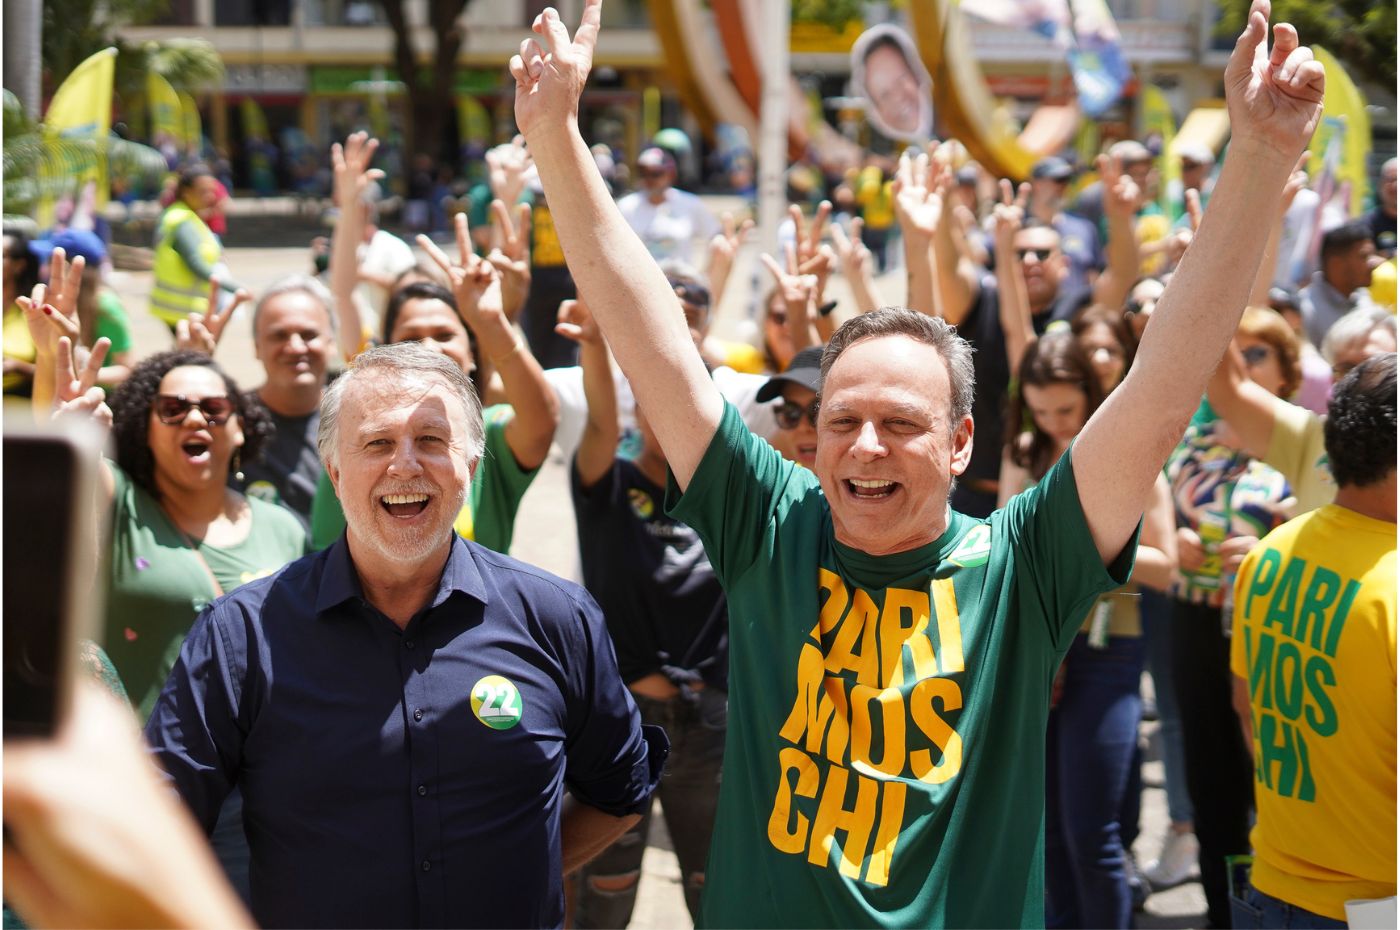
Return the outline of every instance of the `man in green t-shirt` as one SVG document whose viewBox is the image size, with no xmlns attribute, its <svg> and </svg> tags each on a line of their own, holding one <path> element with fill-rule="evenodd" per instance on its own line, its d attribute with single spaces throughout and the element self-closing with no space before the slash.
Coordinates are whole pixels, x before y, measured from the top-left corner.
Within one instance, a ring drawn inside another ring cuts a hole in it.
<svg viewBox="0 0 1400 930">
<path fill-rule="evenodd" d="M 815 469 L 796 469 L 750 436 L 714 387 L 678 313 L 661 312 L 675 295 L 614 207 L 577 127 L 577 108 L 599 32 L 600 0 L 587 0 L 575 41 L 550 8 L 510 67 L 517 82 L 515 114 L 536 163 L 568 263 L 665 451 L 672 473 L 671 512 L 698 530 L 731 603 L 731 696 L 724 776 L 700 922 L 710 926 L 1043 926 L 1044 730 L 1052 675 L 1094 596 L 1127 580 L 1144 503 L 1168 452 L 1175 445 L 1243 311 L 1250 283 L 1270 230 L 1255 219 L 1276 198 L 1320 116 L 1323 74 L 1290 27 L 1278 26 L 1270 56 L 1266 0 L 1257 0 L 1225 75 L 1234 140 L 1210 209 L 1143 342 L 1135 367 L 1038 487 L 984 521 L 951 512 L 947 494 L 970 459 L 973 435 L 971 353 L 946 323 L 903 309 L 857 317 L 836 332 L 824 356 Z"/>
</svg>

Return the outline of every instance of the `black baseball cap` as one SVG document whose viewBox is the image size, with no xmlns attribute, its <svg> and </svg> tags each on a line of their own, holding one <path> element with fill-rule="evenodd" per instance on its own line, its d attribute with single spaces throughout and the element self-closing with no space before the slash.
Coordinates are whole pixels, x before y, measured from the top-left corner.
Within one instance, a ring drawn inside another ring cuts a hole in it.
<svg viewBox="0 0 1400 930">
<path fill-rule="evenodd" d="M 784 372 L 773 376 L 757 391 L 756 398 L 757 402 L 768 402 L 780 396 L 785 383 L 793 383 L 818 393 L 822 382 L 821 365 L 824 346 L 813 346 L 804 349 L 796 354 Z"/>
</svg>

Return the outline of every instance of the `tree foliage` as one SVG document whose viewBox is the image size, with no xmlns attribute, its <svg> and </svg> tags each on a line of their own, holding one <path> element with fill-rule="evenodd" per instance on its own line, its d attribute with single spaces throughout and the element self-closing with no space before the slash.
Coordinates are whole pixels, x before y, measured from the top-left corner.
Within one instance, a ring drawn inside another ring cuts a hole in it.
<svg viewBox="0 0 1400 930">
<path fill-rule="evenodd" d="M 1296 26 L 1303 43 L 1322 45 L 1347 66 L 1354 76 L 1390 88 L 1395 86 L 1397 76 L 1396 5 L 1393 0 L 1273 0 L 1272 21 L 1289 22 Z M 1241 31 L 1251 0 L 1219 0 L 1221 16 L 1216 35 L 1232 37 Z"/>
<path fill-rule="evenodd" d="M 170 0 L 44 0 L 41 48 L 47 91 L 52 92 L 83 61 L 93 54 L 113 44 L 116 31 L 123 26 L 150 22 L 168 11 Z"/>
<path fill-rule="evenodd" d="M 471 0 L 426 0 L 428 33 L 433 36 L 434 47 L 428 51 L 426 69 L 420 69 L 411 34 L 414 24 L 409 21 L 407 0 L 379 0 L 394 36 L 394 60 L 399 79 L 405 84 L 409 107 L 405 138 L 407 152 L 428 154 L 436 161 L 449 158 L 455 150 L 455 142 L 448 138 L 449 121 L 446 116 L 452 108 L 454 79 L 458 57 L 464 45 L 467 32 L 462 17 Z"/>
</svg>

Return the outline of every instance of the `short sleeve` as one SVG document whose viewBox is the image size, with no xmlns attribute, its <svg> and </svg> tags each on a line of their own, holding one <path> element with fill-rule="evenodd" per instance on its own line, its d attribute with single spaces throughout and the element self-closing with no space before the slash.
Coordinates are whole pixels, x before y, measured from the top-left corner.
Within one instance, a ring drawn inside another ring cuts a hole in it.
<svg viewBox="0 0 1400 930">
<path fill-rule="evenodd" d="M 474 480 L 472 493 L 474 536 L 476 541 L 498 552 L 506 552 L 509 548 L 520 502 L 539 470 L 522 468 L 511 451 L 505 436 L 505 429 L 515 414 L 508 405 L 496 405 L 485 410 L 485 445 L 484 460 Z"/>
<path fill-rule="evenodd" d="M 238 606 L 228 599 L 222 599 L 203 610 L 191 629 L 147 723 L 144 734 L 156 758 L 206 832 L 212 830 L 224 800 L 237 780 L 246 728 L 238 719 L 249 646 Z"/>
<path fill-rule="evenodd" d="M 670 744 L 661 728 L 642 725 L 639 711 L 619 675 L 611 640 L 596 602 L 581 591 L 576 603 L 578 625 L 567 665 L 566 782 L 577 799 L 614 816 L 644 813 L 659 781 Z"/>
<path fill-rule="evenodd" d="M 112 291 L 102 290 L 98 298 L 98 318 L 95 329 L 96 337 L 107 337 L 111 341 L 110 354 L 114 356 L 132 349 L 133 341 L 127 314 L 118 296 Z"/>
<path fill-rule="evenodd" d="M 1022 599 L 1029 595 L 1046 625 L 1053 644 L 1061 650 L 1067 647 L 1097 597 L 1129 582 L 1136 552 L 1142 521 L 1120 554 L 1105 568 L 1086 522 L 1073 470 L 1071 447 L 1035 487 L 1013 498 L 992 520 L 1002 520 L 1014 553 L 1018 582 L 1022 587 Z"/>
<path fill-rule="evenodd" d="M 1308 410 L 1278 398 L 1274 404 L 1274 423 L 1268 451 L 1263 461 L 1285 477 L 1297 500 L 1296 512 L 1301 513 L 1312 510 L 1331 502 L 1337 490 L 1326 457 L 1322 419 Z"/>
<path fill-rule="evenodd" d="M 751 433 L 745 426 L 735 406 L 726 402 L 722 419 L 684 494 L 679 493 L 672 476 L 668 476 L 667 514 L 697 530 L 704 542 L 706 554 L 722 583 L 728 585 L 763 553 L 770 527 L 784 505 L 818 489 L 815 477 L 808 471 L 784 460 L 771 446 Z"/>
</svg>

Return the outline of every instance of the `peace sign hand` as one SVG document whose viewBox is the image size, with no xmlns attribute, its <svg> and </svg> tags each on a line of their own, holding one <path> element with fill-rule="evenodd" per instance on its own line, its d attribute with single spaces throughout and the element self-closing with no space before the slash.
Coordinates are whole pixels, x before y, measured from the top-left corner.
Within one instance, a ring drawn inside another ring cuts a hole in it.
<svg viewBox="0 0 1400 930">
<path fill-rule="evenodd" d="M 472 248 L 466 214 L 459 213 L 453 218 L 460 263 L 454 263 L 425 235 L 418 235 L 417 241 L 439 267 L 447 274 L 465 324 L 481 335 L 477 325 L 481 314 L 494 312 L 504 315 L 504 311 L 499 274 L 491 263 L 476 256 Z"/>
<path fill-rule="evenodd" d="M 786 248 L 787 256 L 787 269 L 782 268 L 768 253 L 761 254 L 760 259 L 772 275 L 778 286 L 778 290 L 790 316 L 809 320 L 814 314 L 819 284 L 817 275 L 800 271 L 797 262 L 795 249 L 790 245 Z"/>
<path fill-rule="evenodd" d="M 1253 0 L 1245 28 L 1238 39 L 1223 76 L 1234 148 L 1244 145 L 1253 157 L 1265 157 L 1292 165 L 1311 138 L 1321 116 L 1325 80 L 1322 65 L 1314 59 L 1310 49 L 1300 45 L 1296 30 L 1287 22 L 1273 26 L 1274 46 L 1268 49 L 1268 21 L 1271 10 L 1270 0 Z"/>
<path fill-rule="evenodd" d="M 863 229 L 864 221 L 857 216 L 851 220 L 849 236 L 839 223 L 831 225 L 832 240 L 844 274 L 849 280 L 856 280 L 869 273 L 872 267 L 872 253 L 863 243 Z"/>
<path fill-rule="evenodd" d="M 491 202 L 493 240 L 495 245 L 485 258 L 500 273 L 503 304 L 507 317 L 513 320 L 522 308 L 528 296 L 531 284 L 529 237 L 527 233 L 531 216 L 530 204 L 517 204 L 515 219 L 503 200 L 497 199 Z"/>
<path fill-rule="evenodd" d="M 952 170 L 940 159 L 934 159 L 925 151 L 912 156 L 907 148 L 901 155 L 894 183 L 895 205 L 896 215 L 902 231 L 907 235 L 931 239 L 936 232 L 942 219 L 945 199 L 952 180 Z"/>
<path fill-rule="evenodd" d="M 91 420 L 108 429 L 112 426 L 112 412 L 106 404 L 104 391 L 95 384 L 111 344 L 110 340 L 105 337 L 98 339 L 82 366 L 81 375 L 75 376 L 74 344 L 66 335 L 58 340 L 55 376 L 55 407 L 52 418 L 71 417 Z"/>
<path fill-rule="evenodd" d="M 219 310 L 221 288 L 217 278 L 211 278 L 207 311 L 203 314 L 191 312 L 187 319 L 177 322 L 175 340 L 177 350 L 195 351 L 213 357 L 227 324 L 238 307 L 252 298 L 247 290 L 239 288 L 226 308 Z"/>
<path fill-rule="evenodd" d="M 1022 229 L 1026 207 L 1029 199 L 1031 187 L 1029 183 L 1023 182 L 1016 191 L 1014 198 L 1012 181 L 1003 177 L 999 182 L 1001 201 L 993 206 L 995 237 L 999 252 L 1004 243 L 1009 255 L 1011 239 Z"/>
<path fill-rule="evenodd" d="M 578 103 L 590 72 L 601 21 L 601 0 L 585 0 L 580 24 L 572 41 L 555 8 L 548 7 L 533 21 L 532 30 L 537 36 L 522 41 L 519 53 L 510 59 L 509 71 L 516 81 L 515 113 L 517 125 L 528 140 L 533 132 L 543 127 L 566 125 L 576 121 Z"/>
</svg>

